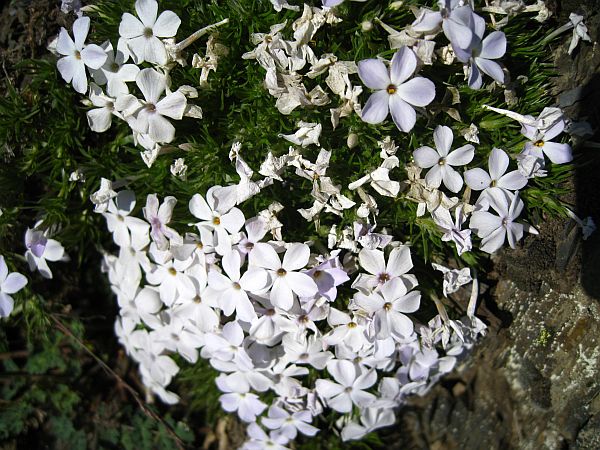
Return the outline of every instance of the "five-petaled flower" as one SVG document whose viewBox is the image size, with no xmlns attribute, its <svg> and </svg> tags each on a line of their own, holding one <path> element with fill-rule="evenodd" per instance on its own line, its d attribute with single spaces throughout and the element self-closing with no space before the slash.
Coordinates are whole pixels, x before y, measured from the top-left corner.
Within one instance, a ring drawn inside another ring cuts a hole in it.
<svg viewBox="0 0 600 450">
<path fill-rule="evenodd" d="M 431 80 L 421 77 L 416 77 L 409 79 L 414 73 L 417 67 L 417 58 L 413 50 L 407 47 L 403 47 L 394 54 L 389 70 L 382 60 L 376 59 L 363 60 L 358 63 L 358 74 L 365 85 L 370 88 L 376 90 L 369 98 L 362 111 L 362 118 L 366 123 L 377 124 L 383 122 L 390 111 L 396 125 L 401 131 L 408 132 L 414 127 L 416 120 L 416 114 L 414 106 L 421 107 L 425 106 L 432 102 L 435 96 L 435 86 Z"/>
</svg>

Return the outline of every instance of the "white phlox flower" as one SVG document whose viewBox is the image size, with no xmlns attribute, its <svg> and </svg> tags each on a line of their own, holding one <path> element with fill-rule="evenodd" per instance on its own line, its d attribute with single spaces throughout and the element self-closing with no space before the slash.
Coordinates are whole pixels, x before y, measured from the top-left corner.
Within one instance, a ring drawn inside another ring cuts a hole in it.
<svg viewBox="0 0 600 450">
<path fill-rule="evenodd" d="M 191 323 L 187 323 L 183 320 L 173 315 L 168 315 L 169 321 L 160 328 L 156 330 L 155 341 L 163 345 L 166 350 L 181 354 L 187 361 L 193 364 L 198 360 L 198 353 L 197 349 L 201 347 L 204 343 L 202 332 L 194 327 Z"/>
<path fill-rule="evenodd" d="M 298 125 L 300 127 L 294 134 L 288 135 L 280 134 L 279 136 L 295 144 L 300 146 L 305 147 L 312 144 L 319 146 L 319 137 L 321 133 L 322 129 L 322 125 L 317 123 L 312 123 L 300 121 Z"/>
<path fill-rule="evenodd" d="M 228 412 L 237 412 L 239 418 L 243 421 L 251 423 L 256 421 L 257 416 L 261 414 L 267 407 L 265 403 L 261 401 L 257 395 L 249 392 L 240 387 L 227 382 L 227 378 L 221 374 L 216 380 L 218 388 L 225 393 L 219 397 L 222 408 Z"/>
<path fill-rule="evenodd" d="M 394 54 L 389 69 L 385 66 L 384 62 L 378 59 L 369 59 L 358 62 L 358 74 L 365 85 L 370 88 L 376 90 L 369 98 L 362 111 L 362 118 L 366 123 L 377 124 L 383 122 L 390 111 L 394 122 L 401 131 L 408 132 L 413 128 L 416 121 L 416 114 L 414 107 L 423 107 L 431 103 L 435 96 L 435 86 L 430 80 L 422 77 L 416 77 L 409 79 L 417 69 L 417 57 L 409 47 L 403 47 Z"/>
<path fill-rule="evenodd" d="M 221 261 L 225 274 L 223 274 L 213 270 L 208 273 L 208 284 L 211 289 L 204 294 L 209 297 L 214 296 L 219 307 L 226 316 L 231 316 L 235 310 L 238 319 L 247 322 L 251 322 L 257 317 L 253 306 L 248 296 L 248 293 L 264 291 L 269 283 L 267 272 L 263 269 L 255 267 L 250 267 L 242 276 L 240 273 L 242 262 L 240 255 L 237 250 L 231 250 L 224 255 Z"/>
<path fill-rule="evenodd" d="M 162 12 L 157 18 L 158 12 L 158 4 L 156 0 L 137 0 L 135 4 L 135 9 L 139 19 L 129 13 L 124 13 L 119 28 L 119 33 L 121 37 L 125 39 L 135 63 L 140 64 L 145 61 L 160 65 L 164 65 L 168 62 L 167 53 L 164 43 L 158 38 L 170 38 L 175 36 L 182 20 L 173 12 L 168 10 Z"/>
<path fill-rule="evenodd" d="M 563 164 L 573 161 L 572 150 L 569 144 L 550 141 L 563 132 L 565 127 L 565 121 L 562 115 L 562 111 L 557 108 L 545 108 L 536 120 L 531 116 L 523 116 L 530 121 L 528 123 L 523 121 L 521 133 L 531 141 L 526 143 L 522 153 L 524 155 L 531 155 L 538 159 L 543 159 L 544 155 L 548 157 L 553 164 Z"/>
<path fill-rule="evenodd" d="M 386 339 L 392 335 L 409 336 L 412 334 L 414 328 L 413 323 L 404 313 L 411 313 L 418 310 L 420 303 L 420 292 L 416 291 L 407 292 L 405 285 L 399 278 L 395 278 L 384 284 L 378 292 L 374 292 L 369 295 L 365 295 L 359 292 L 355 293 L 354 300 L 355 305 L 365 311 L 373 318 L 374 328 L 377 339 Z"/>
<path fill-rule="evenodd" d="M 417 285 L 417 281 L 414 275 L 407 273 L 413 266 L 409 248 L 406 244 L 392 249 L 389 255 L 387 264 L 385 260 L 384 252 L 380 250 L 371 250 L 364 247 L 359 254 L 359 263 L 360 267 L 368 272 L 359 274 L 352 286 L 364 290 L 368 292 L 376 287 L 380 287 L 391 280 L 399 277 L 404 283 L 408 291 Z"/>
<path fill-rule="evenodd" d="M 190 265 L 189 261 L 171 260 L 163 264 L 158 264 L 154 266 L 152 271 L 146 274 L 146 278 L 149 283 L 158 287 L 161 299 L 169 308 L 174 302 L 178 296 L 193 296 L 195 293 L 195 287 L 189 276 L 184 272 Z"/>
<path fill-rule="evenodd" d="M 304 244 L 292 244 L 288 250 L 284 253 L 283 261 L 281 261 L 274 248 L 270 245 L 266 243 L 260 243 L 255 245 L 249 259 L 251 265 L 267 269 L 271 277 L 272 283 L 269 298 L 273 305 L 284 310 L 290 310 L 294 303 L 294 294 L 300 297 L 313 297 L 318 291 L 318 287 L 311 277 L 304 273 L 298 271 L 307 265 L 310 255 L 310 250 L 308 246 Z"/>
<path fill-rule="evenodd" d="M 519 190 L 526 186 L 528 179 L 517 170 L 506 173 L 509 165 L 509 156 L 501 149 L 497 148 L 493 148 L 489 156 L 488 163 L 489 173 L 480 168 L 475 168 L 465 171 L 464 178 L 467 185 L 473 190 L 478 191 L 496 187 L 511 191 Z"/>
<path fill-rule="evenodd" d="M 482 240 L 480 248 L 485 252 L 492 253 L 499 249 L 507 237 L 510 247 L 515 248 L 516 244 L 522 237 L 525 228 L 523 224 L 515 222 L 515 221 L 521 213 L 524 207 L 524 202 L 518 197 L 518 191 L 512 194 L 497 188 L 493 188 L 488 191 L 488 199 L 490 207 L 499 215 L 495 215 L 487 211 L 476 211 L 472 213 L 469 226 Z"/>
<path fill-rule="evenodd" d="M 298 431 L 307 436 L 314 436 L 319 430 L 319 429 L 311 425 L 312 420 L 312 416 L 309 411 L 303 410 L 290 413 L 282 408 L 274 405 L 269 408 L 267 417 L 263 417 L 261 421 L 263 425 L 272 430 L 279 430 L 281 434 L 285 436 L 289 439 L 295 439 Z"/>
<path fill-rule="evenodd" d="M 353 403 L 362 408 L 367 407 L 375 401 L 376 397 L 365 390 L 374 385 L 377 380 L 377 372 L 373 370 L 365 370 L 357 368 L 352 362 L 345 360 L 332 360 L 327 365 L 328 371 L 337 383 L 324 379 L 318 379 L 315 383 L 315 390 L 321 397 L 325 399 L 327 405 L 336 411 L 343 413 L 351 412 Z"/>
<path fill-rule="evenodd" d="M 432 187 L 437 188 L 442 184 L 452 192 L 459 192 L 463 185 L 463 180 L 461 176 L 452 166 L 460 166 L 468 164 L 474 158 L 474 148 L 472 144 L 467 144 L 451 152 L 451 148 L 454 137 L 451 129 L 445 126 L 438 125 L 434 131 L 434 141 L 436 146 L 435 150 L 427 146 L 420 147 L 413 152 L 413 156 L 417 165 L 422 168 L 429 168 L 425 180 L 428 185 Z"/>
<path fill-rule="evenodd" d="M 350 422 L 342 429 L 341 436 L 343 441 L 354 440 L 360 439 L 369 433 L 379 428 L 389 426 L 394 424 L 396 419 L 395 415 L 392 409 L 386 408 L 369 407 L 362 410 L 360 418 L 360 424 L 355 422 Z"/>
<path fill-rule="evenodd" d="M 195 194 L 191 199 L 189 203 L 189 209 L 193 216 L 201 220 L 196 225 L 199 229 L 204 228 L 214 232 L 217 244 L 214 249 L 222 256 L 229 251 L 233 243 L 230 234 L 234 234 L 238 233 L 244 224 L 245 219 L 243 213 L 239 209 L 234 206 L 237 200 L 236 189 L 224 188 L 220 186 L 214 186 L 207 191 L 205 200 L 200 194 Z"/>
<path fill-rule="evenodd" d="M 296 364 L 309 364 L 319 370 L 323 370 L 329 360 L 333 359 L 333 353 L 323 350 L 323 343 L 321 339 L 314 335 L 307 337 L 297 337 L 292 334 L 286 334 L 283 338 L 282 343 L 285 350 L 286 359 Z"/>
<path fill-rule="evenodd" d="M 149 239 L 148 235 L 150 227 L 148 223 L 138 218 L 130 216 L 136 204 L 135 195 L 131 190 L 122 190 L 117 194 L 116 198 L 109 200 L 107 211 L 103 215 L 107 222 L 107 227 L 113 234 L 113 238 L 116 244 L 122 247 L 126 247 L 130 245 L 139 250 L 149 244 Z"/>
<path fill-rule="evenodd" d="M 106 52 L 100 46 L 93 44 L 86 45 L 85 42 L 90 26 L 90 21 L 89 17 L 79 17 L 73 24 L 73 29 L 74 41 L 69 35 L 65 28 L 61 28 L 56 47 L 56 51 L 65 57 L 58 60 L 57 67 L 62 77 L 67 83 L 72 82 L 73 88 L 79 93 L 84 94 L 87 92 L 88 84 L 86 72 L 86 67 L 93 69 L 99 69 L 105 62 L 107 58 Z"/>
<path fill-rule="evenodd" d="M 27 278 L 18 272 L 9 272 L 3 255 L 0 255 L 0 318 L 8 317 L 14 309 L 14 301 L 11 295 L 16 293 L 26 286 L 28 282 Z"/>
<path fill-rule="evenodd" d="M 147 68 L 140 71 L 136 77 L 136 83 L 144 96 L 145 101 L 140 101 L 132 95 L 123 95 L 117 99 L 116 108 L 121 111 L 124 117 L 131 116 L 136 117 L 130 124 L 134 131 L 143 134 L 148 134 L 149 138 L 156 143 L 170 143 L 175 137 L 175 128 L 166 117 L 181 121 L 187 105 L 187 98 L 179 91 L 172 92 L 161 98 L 167 86 L 166 76 L 151 68 Z"/>
<path fill-rule="evenodd" d="M 115 98 L 105 95 L 101 88 L 94 83 L 90 83 L 90 89 L 89 98 L 92 104 L 95 108 L 86 112 L 88 123 L 93 132 L 103 132 L 109 129 L 111 125 L 113 115 L 122 119 L 122 115 L 115 109 Z"/>
<path fill-rule="evenodd" d="M 504 83 L 505 76 L 501 66 L 493 60 L 501 58 L 505 54 L 507 45 L 505 33 L 498 31 L 494 31 L 484 38 L 483 37 L 485 30 L 485 20 L 476 14 L 470 13 L 468 23 L 463 23 L 472 29 L 472 39 L 468 46 L 464 46 L 459 43 L 453 42 L 453 48 L 458 60 L 468 65 L 467 71 L 468 81 L 468 85 L 473 89 L 479 89 L 482 85 L 482 79 L 481 72 L 485 73 L 499 83 Z"/>
<path fill-rule="evenodd" d="M 115 98 L 121 95 L 130 93 L 126 82 L 134 82 L 141 68 L 134 64 L 125 64 L 130 56 L 129 51 L 123 39 L 119 39 L 117 47 L 114 51 L 110 40 L 103 43 L 101 47 L 105 50 L 107 57 L 105 62 L 100 69 L 92 71 L 92 75 L 96 83 L 101 86 L 106 85 L 106 91 L 108 95 Z"/>
<path fill-rule="evenodd" d="M 463 230 L 462 227 L 467 218 L 463 206 L 459 205 L 454 210 L 455 219 L 453 221 L 450 211 L 440 206 L 431 212 L 432 217 L 440 229 L 444 233 L 442 236 L 442 241 L 447 242 L 451 241 L 455 243 L 457 251 L 459 255 L 472 250 L 471 231 L 469 228 Z"/>
<path fill-rule="evenodd" d="M 255 422 L 249 425 L 247 429 L 247 433 L 250 439 L 251 440 L 245 442 L 241 450 L 289 450 L 289 447 L 284 446 L 289 442 L 289 439 L 283 434 L 276 431 L 271 431 L 268 436 L 263 429 Z"/>
<path fill-rule="evenodd" d="M 336 346 L 342 342 L 346 345 L 353 351 L 358 351 L 366 345 L 368 345 L 368 341 L 366 333 L 365 321 L 358 316 L 353 317 L 346 313 L 332 307 L 327 318 L 328 323 L 333 329 L 322 338 L 325 345 L 332 346 Z"/>
</svg>

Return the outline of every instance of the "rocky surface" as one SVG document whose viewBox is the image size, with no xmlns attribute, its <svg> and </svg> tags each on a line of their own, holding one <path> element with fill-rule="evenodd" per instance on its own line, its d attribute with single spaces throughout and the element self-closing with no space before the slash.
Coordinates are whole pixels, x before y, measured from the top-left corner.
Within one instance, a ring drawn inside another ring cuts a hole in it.
<svg viewBox="0 0 600 450">
<path fill-rule="evenodd" d="M 415 400 L 401 415 L 399 426 L 393 433 L 396 438 L 393 448 L 412 449 L 600 449 L 600 232 L 583 241 L 580 230 L 572 220 L 547 220 L 540 226 L 540 236 L 529 236 L 518 250 L 503 252 L 495 262 L 497 283 L 483 299 L 477 313 L 489 323 L 489 334 L 480 342 L 473 355 L 450 377 L 437 386 L 424 398 Z M 554 50 L 558 75 L 552 86 L 558 103 L 571 119 L 588 121 L 596 131 L 600 123 L 600 45 L 584 43 L 570 56 L 567 52 L 571 32 L 567 32 L 562 45 Z M 575 194 L 565 200 L 572 203 L 579 217 L 592 216 L 600 225 L 600 197 L 597 181 L 600 170 L 600 135 L 596 132 L 595 136 L 582 139 L 574 136 L 575 172 L 572 183 Z M 599 41 L 600 17 L 596 1 L 559 1 L 554 12 L 559 24 L 566 23 L 571 11 L 583 14 L 593 41 Z"/>
</svg>

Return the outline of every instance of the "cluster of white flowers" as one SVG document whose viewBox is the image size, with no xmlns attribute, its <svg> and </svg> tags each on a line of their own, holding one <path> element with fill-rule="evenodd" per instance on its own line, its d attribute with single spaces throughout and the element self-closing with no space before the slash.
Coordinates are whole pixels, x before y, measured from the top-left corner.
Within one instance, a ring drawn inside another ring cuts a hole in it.
<svg viewBox="0 0 600 450">
<path fill-rule="evenodd" d="M 247 220 L 236 206 L 236 186 L 214 186 L 203 196 L 195 194 L 189 202 L 189 212 L 195 219 L 193 231 L 181 234 L 169 225 L 177 199 L 167 196 L 161 203 L 156 195 L 148 195 L 143 212 L 145 220 L 133 216 L 136 200 L 132 191 L 122 190 L 106 200 L 103 214 L 119 250 L 118 255 L 105 255 L 104 265 L 121 310 L 114 329 L 129 355 L 138 362 L 145 386 L 168 404 L 179 401 L 176 394 L 166 389 L 180 369 L 170 355 L 176 352 L 191 364 L 204 357 L 220 373 L 216 380 L 223 409 L 237 413 L 241 420 L 251 423 L 247 448 L 263 448 L 269 440 L 283 445 L 300 433 L 313 436 L 319 429 L 311 424 L 327 407 L 344 415 L 338 423 L 344 439 L 357 439 L 376 428 L 393 423 L 393 408 L 403 403 L 408 395 L 425 393 L 439 377 L 453 368 L 459 355 L 469 349 L 486 327 L 471 313 L 461 321 L 451 321 L 436 298 L 440 314 L 424 325 L 410 315 L 419 309 L 421 298 L 416 277 L 409 273 L 413 266 L 409 246 L 393 241 L 392 236 L 378 234 L 358 222 L 352 251 L 335 248 L 328 254 L 315 253 L 308 244 L 266 238 L 271 228 L 263 213 Z M 470 275 L 443 268 L 453 289 L 471 281 Z M 309 367 L 321 374 L 312 384 L 307 381 Z M 275 398 L 268 406 L 260 395 L 271 390 Z M 338 294 L 338 286 L 350 283 L 343 296 Z M 272 237 L 281 231 L 271 229 Z"/>
<path fill-rule="evenodd" d="M 441 240 L 455 243 L 459 255 L 473 249 L 472 232 L 480 238 L 480 250 L 493 253 L 507 241 L 513 248 L 526 231 L 537 232 L 531 225 L 517 221 L 525 206 L 519 195 L 531 178 L 545 176 L 545 156 L 555 165 L 572 161 L 569 144 L 553 142 L 566 125 L 559 108 L 545 108 L 538 118 L 488 107 L 521 123 L 526 144 L 510 171 L 511 155 L 498 147 L 490 150 L 487 170 L 475 166 L 460 172 L 474 160 L 479 139 L 475 124 L 460 132 L 468 143 L 453 149 L 453 129 L 439 125 L 433 132 L 434 147 L 422 145 L 413 152 L 414 163 L 402 168 L 391 136 L 379 142 L 381 165 L 343 186 L 327 174 L 332 151 L 321 147 L 322 123 L 299 121 L 296 131 L 278 136 L 291 144 L 287 153 L 279 156 L 268 152 L 258 170 L 251 168 L 241 155 L 242 143 L 234 142 L 229 156 L 241 181 L 226 187 L 216 186 L 189 199 L 190 229 L 183 232 L 170 222 L 178 199 L 172 196 L 148 195 L 140 217 L 135 217 L 135 193 L 105 179 L 90 200 L 105 218 L 119 253 L 105 255 L 104 266 L 121 310 L 114 330 L 130 356 L 138 362 L 144 385 L 166 403 L 177 403 L 178 395 L 167 389 L 180 369 L 172 356 L 177 354 L 192 365 L 203 357 L 220 373 L 216 380 L 222 407 L 249 423 L 246 449 L 283 448 L 300 433 L 311 436 L 319 432 L 314 420 L 328 409 L 341 414 L 336 424 L 344 440 L 355 439 L 394 422 L 394 408 L 403 404 L 408 396 L 423 394 L 469 350 L 486 326 L 474 316 L 478 285 L 467 269 L 455 270 L 434 263 L 443 274 L 443 296 L 450 295 L 469 282 L 473 288 L 466 317 L 451 321 L 440 299 L 431 295 L 439 313 L 425 324 L 414 318 L 422 303 L 408 243 L 400 243 L 384 230 L 375 231 L 379 209 L 375 195 L 418 202 L 417 216 L 429 213 L 443 234 Z M 486 35 L 486 22 L 467 1 L 439 1 L 439 10 L 416 9 L 414 22 L 400 32 L 375 19 L 389 34 L 390 48 L 396 51 L 390 60 L 341 61 L 332 52 L 317 56 L 311 45 L 321 27 L 340 23 L 337 6 L 344 0 L 323 0 L 321 8 L 304 4 L 300 17 L 291 23 L 293 39 L 285 39 L 287 22 L 274 24 L 268 32 L 251 34 L 253 49 L 242 58 L 256 61 L 266 72 L 264 85 L 284 116 L 299 108 L 329 106 L 332 94 L 339 98 L 337 106 L 329 110 L 333 129 L 342 119 L 355 113 L 374 126 L 390 116 L 399 130 L 407 134 L 416 124 L 418 115 L 431 113 L 437 86 L 418 72 L 436 62 L 462 65 L 469 88 L 482 89 L 485 74 L 502 86 L 507 72 L 498 62 L 506 53 L 507 39 L 501 30 L 510 16 L 522 12 L 538 12 L 538 21 L 549 15 L 542 1 L 532 8 L 519 1 L 491 1 L 484 9 L 496 30 Z M 73 27 L 74 41 L 63 28 L 56 43 L 59 73 L 80 93 L 88 93 L 92 108 L 87 115 L 93 131 L 107 131 L 114 116 L 127 121 L 149 167 L 164 145 L 176 139 L 173 121 L 188 116 L 202 118 L 202 109 L 187 102 L 198 94 L 191 85 L 171 90 L 169 72 L 177 63 L 185 65 L 181 50 L 225 21 L 203 28 L 178 44 L 174 40 L 181 21 L 171 10 L 158 14 L 157 0 L 136 0 L 136 16 L 125 12 L 119 28 L 120 38 L 114 51 L 111 43 L 85 45 L 90 22 L 88 17 L 78 17 Z M 237 206 L 275 182 L 283 182 L 288 170 L 312 183 L 313 204 L 297 210 L 302 217 L 318 224 L 322 213 L 357 217 L 352 226 L 329 229 L 327 252 L 314 242 L 286 242 L 277 214 L 285 207 L 277 202 L 248 220 Z M 45 275 L 52 275 L 45 261 L 61 259 L 65 252 L 40 232 L 28 230 L 27 259 Z M 198 86 L 203 86 L 227 49 L 209 36 L 205 58 L 194 54 L 192 66 L 201 70 Z M 171 174 L 185 180 L 188 165 L 180 157 L 170 166 Z M 285 0 L 270 0 L 276 11 L 301 9 Z M 373 91 L 363 108 L 358 100 L 364 89 L 355 80 Z M 320 149 L 314 162 L 302 153 L 310 145 Z M 437 49 L 436 37 L 443 34 L 450 44 Z M 357 135 L 348 134 L 348 148 L 356 145 Z M 448 89 L 459 104 L 459 90 L 451 85 Z M 128 91 L 133 81 L 144 99 Z M 457 110 L 445 109 L 456 121 Z M 88 88 L 88 71 L 95 81 Z M 580 223 L 588 232 L 594 224 Z M 326 88 L 314 81 L 323 77 Z M 372 21 L 361 27 L 372 31 Z M 472 191 L 481 192 L 472 202 Z"/>
<path fill-rule="evenodd" d="M 147 165 L 151 166 L 160 152 L 162 145 L 172 142 L 175 137 L 175 128 L 169 119 L 180 120 L 184 117 L 202 118 L 202 108 L 188 103 L 187 99 L 199 96 L 195 87 L 184 85 L 175 90 L 170 85 L 169 71 L 177 64 L 186 65 L 182 51 L 200 37 L 227 22 L 227 20 L 202 28 L 178 44 L 174 39 L 181 23 L 180 19 L 174 12 L 166 10 L 159 15 L 157 0 L 136 0 L 135 7 L 137 17 L 129 13 L 124 13 L 119 28 L 119 38 L 115 49 L 109 40 L 99 45 L 85 43 L 90 27 L 90 18 L 82 15 L 73 23 L 73 39 L 64 27 L 50 48 L 60 57 L 57 63 L 58 69 L 65 81 L 70 83 L 77 92 L 89 95 L 88 105 L 94 107 L 87 112 L 89 127 L 96 132 L 104 132 L 110 128 L 113 116 L 126 121 L 131 128 L 135 142 L 143 148 L 142 157 Z M 209 71 L 216 69 L 219 56 L 227 52 L 223 46 L 214 42 L 214 36 L 210 35 L 206 58 L 194 53 L 192 66 L 201 69 L 200 84 L 206 83 Z M 144 98 L 139 98 L 130 93 L 129 84 L 134 83 Z M 88 71 L 94 81 L 88 84 Z M 140 68 L 144 62 L 153 67 Z"/>
</svg>

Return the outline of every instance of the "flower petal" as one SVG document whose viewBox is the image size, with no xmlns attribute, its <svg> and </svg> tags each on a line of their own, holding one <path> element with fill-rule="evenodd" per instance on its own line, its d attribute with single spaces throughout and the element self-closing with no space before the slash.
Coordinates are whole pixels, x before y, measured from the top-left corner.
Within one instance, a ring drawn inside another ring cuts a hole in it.
<svg viewBox="0 0 600 450">
<path fill-rule="evenodd" d="M 490 154 L 488 159 L 488 163 L 490 178 L 494 180 L 499 180 L 506 171 L 509 165 L 509 158 L 507 154 L 501 149 L 497 148 L 493 148 Z"/>
<path fill-rule="evenodd" d="M 551 142 L 545 142 L 542 148 L 543 151 L 553 163 L 557 164 L 561 164 L 570 162 L 573 158 L 571 148 L 568 144 L 559 143 Z"/>
<path fill-rule="evenodd" d="M 506 50 L 507 43 L 505 34 L 500 31 L 494 31 L 487 36 L 482 42 L 482 47 L 479 56 L 480 58 L 489 59 L 496 59 L 500 58 L 505 54 Z"/>
<path fill-rule="evenodd" d="M 447 156 L 451 149 L 453 141 L 453 132 L 449 127 L 445 126 L 438 125 L 434 131 L 434 141 L 439 155 L 443 157 Z"/>
<path fill-rule="evenodd" d="M 10 315 L 14 308 L 14 301 L 11 296 L 8 295 L 2 292 L 0 292 L 0 318 L 7 317 Z"/>
<path fill-rule="evenodd" d="M 480 249 L 488 253 L 492 253 L 499 249 L 504 243 L 505 239 L 506 231 L 504 227 L 500 226 L 489 235 L 482 239 Z"/>
<path fill-rule="evenodd" d="M 285 276 L 286 282 L 291 289 L 300 297 L 311 297 L 315 295 L 318 291 L 318 287 L 314 281 L 311 277 L 303 273 L 297 272 L 288 272 Z"/>
<path fill-rule="evenodd" d="M 389 111 L 389 95 L 386 90 L 381 90 L 375 92 L 370 96 L 362 110 L 361 118 L 364 121 L 371 124 L 377 124 L 383 122 L 387 116 Z"/>
<path fill-rule="evenodd" d="M 435 97 L 435 84 L 430 80 L 423 77 L 416 77 L 398 86 L 396 95 L 400 96 L 403 100 L 412 105 L 422 107 L 431 103 Z"/>
<path fill-rule="evenodd" d="M 57 67 L 63 79 L 68 83 L 72 81 L 75 74 L 78 69 L 83 65 L 81 61 L 77 59 L 73 56 L 67 56 L 62 58 L 57 61 Z"/>
<path fill-rule="evenodd" d="M 86 16 L 82 16 L 76 20 L 73 24 L 73 29 L 74 41 L 76 49 L 82 50 L 89 30 L 90 24 L 90 18 Z"/>
<path fill-rule="evenodd" d="M 144 51 L 144 59 L 148 62 L 157 64 L 161 66 L 167 64 L 167 54 L 165 46 L 161 40 L 155 36 L 146 39 Z"/>
<path fill-rule="evenodd" d="M 413 128 L 416 121 L 416 111 L 398 95 L 393 95 L 389 97 L 389 107 L 395 124 L 401 131 L 408 132 Z"/>
<path fill-rule="evenodd" d="M 453 150 L 446 158 L 446 163 L 452 166 L 460 166 L 465 165 L 472 161 L 474 154 L 474 145 L 468 144 Z"/>
<path fill-rule="evenodd" d="M 489 212 L 485 211 L 476 211 L 472 213 L 470 221 L 469 226 L 480 238 L 484 238 L 491 234 L 495 230 L 502 227 L 502 219 Z"/>
<path fill-rule="evenodd" d="M 254 266 L 263 267 L 267 269 L 274 270 L 278 270 L 281 266 L 281 262 L 274 248 L 270 244 L 266 243 L 257 243 L 250 254 L 249 259 L 249 264 Z"/>
<path fill-rule="evenodd" d="M 153 27 L 153 31 L 154 35 L 161 38 L 165 38 L 174 37 L 177 33 L 177 31 L 181 23 L 180 19 L 173 11 L 167 10 L 162 12 L 156 21 Z"/>
<path fill-rule="evenodd" d="M 418 167 L 425 168 L 429 168 L 437 164 L 440 160 L 440 156 L 435 150 L 428 146 L 424 146 L 417 149 L 413 152 L 413 157 Z"/>
<path fill-rule="evenodd" d="M 481 88 L 482 84 L 482 77 L 479 69 L 475 63 L 471 63 L 468 67 L 468 86 L 472 89 L 477 90 Z"/>
<path fill-rule="evenodd" d="M 465 171 L 464 176 L 465 181 L 468 186 L 473 190 L 479 191 L 485 189 L 490 186 L 491 179 L 488 173 L 484 170 L 480 168 L 476 168 Z"/>
<path fill-rule="evenodd" d="M 74 55 L 75 49 L 76 51 L 75 45 L 67 30 L 63 27 L 62 27 L 59 34 L 56 47 L 56 51 L 61 55 L 70 56 Z"/>
<path fill-rule="evenodd" d="M 168 95 L 159 101 L 156 105 L 156 111 L 161 115 L 170 117 L 177 120 L 181 120 L 186 107 L 187 101 L 185 96 L 180 92 L 176 91 Z"/>
<path fill-rule="evenodd" d="M 368 272 L 374 275 L 377 275 L 384 272 L 386 267 L 384 255 L 382 251 L 378 250 L 362 249 L 359 254 L 359 260 L 360 266 Z"/>
<path fill-rule="evenodd" d="M 90 44 L 85 47 L 81 52 L 81 58 L 85 65 L 93 69 L 98 69 L 103 66 L 107 58 L 106 52 L 99 46 L 94 44 Z"/>
<path fill-rule="evenodd" d="M 298 270 L 306 266 L 308 262 L 310 255 L 310 248 L 305 244 L 297 243 L 291 245 L 284 255 L 282 266 L 285 270 L 289 271 L 293 271 Z"/>
<path fill-rule="evenodd" d="M 288 285 L 284 278 L 285 277 L 277 277 L 274 282 L 271 290 L 269 299 L 273 305 L 282 309 L 288 311 L 292 308 L 294 300 L 292 289 Z"/>
<path fill-rule="evenodd" d="M 197 218 L 207 221 L 212 219 L 212 211 L 208 205 L 205 199 L 199 194 L 194 194 L 189 202 L 189 209 L 192 214 Z"/>
<path fill-rule="evenodd" d="M 79 60 L 79 64 L 75 64 L 75 70 L 73 75 L 72 84 L 73 88 L 78 92 L 82 94 L 86 94 L 88 85 L 87 76 L 84 64 L 82 60 Z"/>
<path fill-rule="evenodd" d="M 391 63 L 390 78 L 393 85 L 400 85 L 406 81 L 415 71 L 417 66 L 417 58 L 414 52 L 409 47 L 403 46 L 393 56 Z"/>
<path fill-rule="evenodd" d="M 100 133 L 105 131 L 109 129 L 111 124 L 112 118 L 112 113 L 106 108 L 96 108 L 91 110 L 87 111 L 86 115 L 88 120 L 88 124 L 92 131 Z"/>
<path fill-rule="evenodd" d="M 430 187 L 437 188 L 441 185 L 443 174 L 442 169 L 442 165 L 436 164 L 429 170 L 425 177 L 426 184 Z"/>
<path fill-rule="evenodd" d="M 444 185 L 452 192 L 456 193 L 460 191 L 463 185 L 463 180 L 460 174 L 449 165 L 445 165 L 442 170 L 442 177 Z"/>
<path fill-rule="evenodd" d="M 173 125 L 165 118 L 159 114 L 155 113 L 148 116 L 148 134 L 152 140 L 158 143 L 167 143 L 171 142 L 174 138 L 175 134 L 175 129 Z"/>
<path fill-rule="evenodd" d="M 135 4 L 135 9 L 138 15 L 144 26 L 149 28 L 153 28 L 155 22 L 157 17 L 158 9 L 158 4 L 156 0 L 137 0 Z"/>
<path fill-rule="evenodd" d="M 528 179 L 522 174 L 517 170 L 508 173 L 503 176 L 498 180 L 497 185 L 498 187 L 510 190 L 517 190 L 521 189 L 527 185 Z"/>
<path fill-rule="evenodd" d="M 477 56 L 474 60 L 477 66 L 486 74 L 492 78 L 499 83 L 504 83 L 505 76 L 501 66 L 497 63 L 488 59 L 485 59 Z"/>
<path fill-rule="evenodd" d="M 121 21 L 119 27 L 119 35 L 124 38 L 130 39 L 144 35 L 144 24 L 136 17 L 129 13 L 123 13 Z"/>
<path fill-rule="evenodd" d="M 391 82 L 387 67 L 385 65 L 380 59 L 368 59 L 357 62 L 359 76 L 365 85 L 371 89 L 384 90 L 391 84 Z"/>
<path fill-rule="evenodd" d="M 413 266 L 409 246 L 403 245 L 393 249 L 389 255 L 388 262 L 386 268 L 386 273 L 394 277 L 402 275 L 408 272 Z"/>
<path fill-rule="evenodd" d="M 17 292 L 23 288 L 28 282 L 27 278 L 23 275 L 17 272 L 11 272 L 7 277 L 4 282 L 0 286 L 0 290 L 7 294 L 13 294 Z"/>
<path fill-rule="evenodd" d="M 160 96 L 166 89 L 166 77 L 155 70 L 150 68 L 147 68 L 140 71 L 136 78 L 136 83 L 142 92 L 146 101 L 150 103 L 157 104 Z"/>
</svg>

